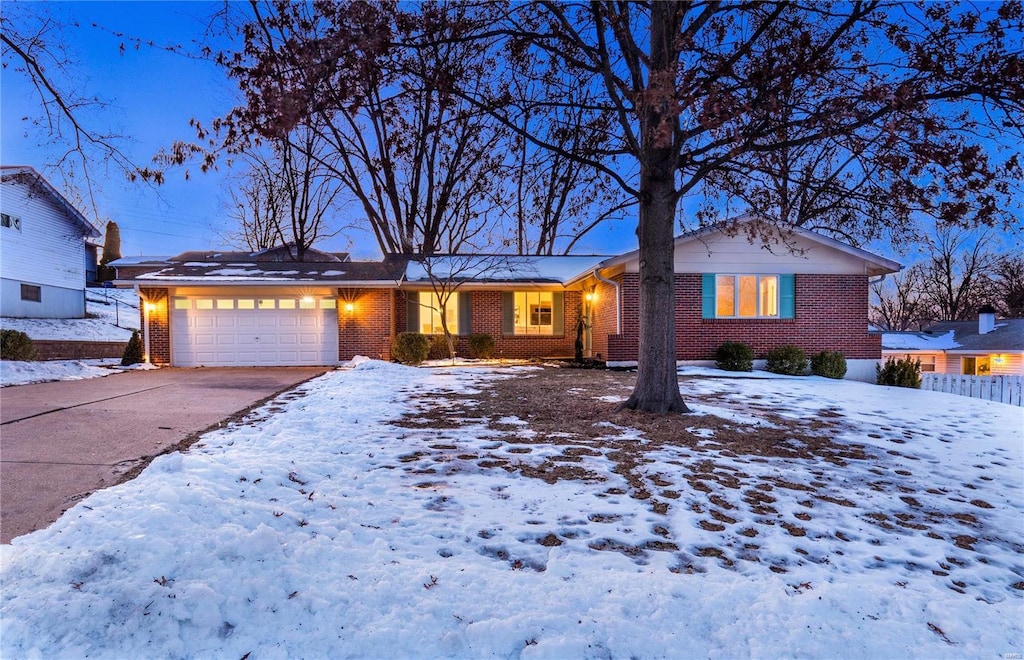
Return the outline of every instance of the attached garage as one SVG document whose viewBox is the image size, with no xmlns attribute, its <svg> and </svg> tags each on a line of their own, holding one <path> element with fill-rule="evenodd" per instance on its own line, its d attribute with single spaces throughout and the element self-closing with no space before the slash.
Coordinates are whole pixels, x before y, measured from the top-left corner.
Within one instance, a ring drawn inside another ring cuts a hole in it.
<svg viewBox="0 0 1024 660">
<path fill-rule="evenodd" d="M 336 364 L 338 360 L 338 318 L 336 300 L 332 297 L 268 295 L 230 296 L 172 295 L 170 305 L 171 362 L 177 366 L 299 366 Z"/>
</svg>

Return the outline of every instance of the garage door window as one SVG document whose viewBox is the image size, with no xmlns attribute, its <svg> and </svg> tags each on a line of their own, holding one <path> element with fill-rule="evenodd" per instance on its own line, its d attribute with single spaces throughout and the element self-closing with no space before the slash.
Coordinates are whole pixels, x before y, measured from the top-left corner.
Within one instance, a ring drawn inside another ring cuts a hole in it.
<svg viewBox="0 0 1024 660">
<path fill-rule="evenodd" d="M 235 305 L 234 299 L 217 299 L 216 304 L 217 309 L 234 309 Z"/>
<path fill-rule="evenodd" d="M 258 309 L 276 309 L 276 299 L 260 299 L 258 303 Z"/>
<path fill-rule="evenodd" d="M 192 301 L 188 299 L 182 298 L 175 298 L 173 304 L 175 310 L 187 310 L 191 309 L 192 305 Z"/>
<path fill-rule="evenodd" d="M 279 299 L 278 302 L 278 309 L 296 309 L 296 301 L 293 299 Z"/>
<path fill-rule="evenodd" d="M 212 299 L 196 299 L 195 302 L 195 308 L 199 310 L 209 310 L 214 308 Z"/>
<path fill-rule="evenodd" d="M 255 299 L 237 299 L 237 309 L 251 310 L 255 309 Z"/>
</svg>

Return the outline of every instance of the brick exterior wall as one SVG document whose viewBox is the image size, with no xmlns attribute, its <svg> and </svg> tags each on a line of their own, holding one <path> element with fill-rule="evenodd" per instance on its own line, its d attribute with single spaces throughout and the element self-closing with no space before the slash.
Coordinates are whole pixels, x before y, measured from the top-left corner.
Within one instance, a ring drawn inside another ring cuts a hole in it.
<svg viewBox="0 0 1024 660">
<path fill-rule="evenodd" d="M 143 287 L 139 289 L 140 295 L 140 328 L 143 328 L 143 341 L 145 341 L 145 303 L 155 304 L 155 309 L 149 312 L 149 340 L 150 362 L 165 365 L 170 363 L 170 341 L 168 307 L 169 301 L 168 290 L 164 288 L 149 288 Z"/>
<path fill-rule="evenodd" d="M 456 353 L 461 356 L 468 356 L 467 336 L 472 333 L 488 333 L 495 341 L 495 357 L 510 359 L 526 359 L 540 357 L 570 357 L 574 354 L 575 330 L 581 307 L 582 291 L 564 291 L 564 333 L 556 336 L 524 335 L 504 335 L 502 331 L 502 291 L 471 290 L 471 324 L 469 329 L 460 328 L 461 335 L 456 341 Z M 405 331 L 407 327 L 407 293 L 400 290 L 395 296 L 394 310 L 395 332 Z"/>
<path fill-rule="evenodd" d="M 392 311 L 396 306 L 394 299 L 403 297 L 392 290 L 374 289 L 360 289 L 358 290 L 346 290 L 337 302 L 339 330 L 339 358 L 343 361 L 350 360 L 353 356 L 359 355 L 386 360 L 390 360 L 391 338 L 396 327 Z M 351 312 L 345 308 L 349 303 L 353 306 Z"/>
<path fill-rule="evenodd" d="M 824 275 L 796 274 L 795 279 L 795 319 L 701 319 L 701 274 L 682 274 L 675 277 L 675 303 L 677 360 L 714 360 L 715 349 L 724 341 L 741 341 L 753 346 L 757 358 L 763 358 L 769 350 L 783 344 L 796 344 L 810 354 L 823 350 L 839 350 L 850 359 L 878 359 L 881 354 L 881 336 L 868 333 L 868 284 L 866 275 Z M 616 361 L 636 361 L 638 353 L 639 277 L 634 273 L 627 273 L 616 278 L 623 282 L 623 334 L 608 336 L 608 359 Z"/>
</svg>

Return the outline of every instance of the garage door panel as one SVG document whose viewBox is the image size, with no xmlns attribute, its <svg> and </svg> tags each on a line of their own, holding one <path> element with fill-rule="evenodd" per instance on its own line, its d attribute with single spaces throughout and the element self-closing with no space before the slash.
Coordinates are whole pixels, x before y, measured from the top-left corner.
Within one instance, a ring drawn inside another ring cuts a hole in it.
<svg viewBox="0 0 1024 660">
<path fill-rule="evenodd" d="M 338 359 L 338 322 L 336 308 L 316 309 L 296 307 L 293 300 L 282 298 L 275 304 L 252 309 L 236 304 L 225 304 L 214 309 L 197 309 L 196 299 L 177 298 L 171 310 L 172 360 L 174 364 L 184 366 L 274 366 L 335 364 Z M 179 306 L 179 300 L 190 300 Z"/>
</svg>

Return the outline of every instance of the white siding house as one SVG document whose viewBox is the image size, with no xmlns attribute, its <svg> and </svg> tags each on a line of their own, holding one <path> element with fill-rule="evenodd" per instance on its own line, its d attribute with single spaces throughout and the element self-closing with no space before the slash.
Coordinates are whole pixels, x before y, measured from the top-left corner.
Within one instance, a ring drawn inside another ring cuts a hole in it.
<svg viewBox="0 0 1024 660">
<path fill-rule="evenodd" d="M 81 213 L 34 169 L 26 166 L 2 166 L 0 170 L 0 282 L 0 316 L 32 318 L 80 318 L 85 316 L 85 294 L 88 241 L 99 237 L 100 233 Z"/>
</svg>

